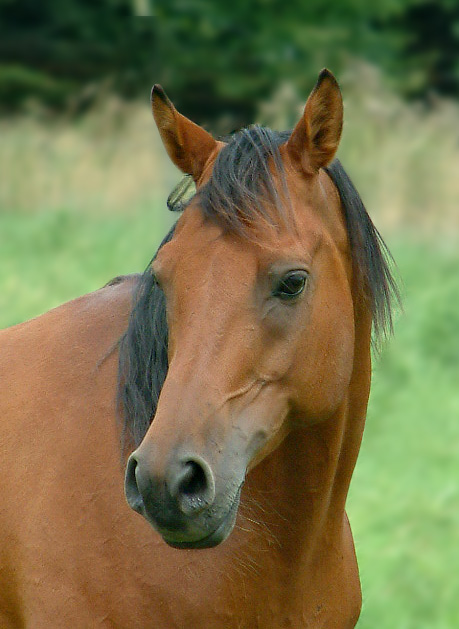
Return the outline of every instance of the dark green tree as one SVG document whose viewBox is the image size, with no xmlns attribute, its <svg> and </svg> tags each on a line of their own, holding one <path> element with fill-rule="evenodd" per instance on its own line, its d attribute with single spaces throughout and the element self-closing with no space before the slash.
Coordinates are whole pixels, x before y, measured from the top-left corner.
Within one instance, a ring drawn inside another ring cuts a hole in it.
<svg viewBox="0 0 459 629">
<path fill-rule="evenodd" d="M 149 81 L 153 71 L 155 25 L 152 21 L 133 17 L 132 2 L 124 0 L 68 0 L 64 3 L 57 0 L 45 0 L 39 3 L 32 0 L 0 0 L 0 99 L 2 108 L 16 108 L 30 97 L 40 98 L 50 106 L 60 108 L 68 105 L 69 100 L 79 108 L 84 106 L 90 99 L 91 90 L 82 90 L 88 85 L 103 82 L 117 92 L 125 96 L 136 95 L 141 81 Z"/>
<path fill-rule="evenodd" d="M 299 93 L 307 94 L 322 66 L 327 66 L 339 76 L 351 57 L 362 58 L 384 68 L 400 91 L 419 97 L 433 88 L 441 94 L 459 95 L 459 6 L 456 0 L 388 0 L 372 3 L 365 0 L 288 0 L 234 0 L 228 3 L 205 0 L 55 0 L 0 0 L 0 109 L 9 111 L 19 108 L 32 97 L 57 110 L 80 111 L 90 104 L 100 91 L 110 89 L 124 97 L 147 96 L 151 83 L 160 82 L 183 112 L 200 123 L 209 123 L 214 131 L 229 131 L 252 121 L 260 101 L 267 100 L 283 81 L 293 83 Z M 140 6 L 150 6 L 151 17 L 134 17 Z"/>
<path fill-rule="evenodd" d="M 422 2 L 411 3 L 405 11 L 386 24 L 386 28 L 399 34 L 399 42 L 397 60 L 399 65 L 393 69 L 399 81 L 401 91 L 410 96 L 423 97 L 430 92 L 455 97 L 459 97 L 459 3 L 455 0 L 426 0 Z"/>
</svg>

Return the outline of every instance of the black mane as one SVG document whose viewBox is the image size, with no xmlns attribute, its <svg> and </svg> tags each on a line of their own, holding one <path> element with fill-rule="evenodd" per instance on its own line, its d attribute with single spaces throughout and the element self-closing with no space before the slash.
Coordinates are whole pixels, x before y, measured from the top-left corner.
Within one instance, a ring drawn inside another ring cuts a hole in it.
<svg viewBox="0 0 459 629">
<path fill-rule="evenodd" d="M 266 209 L 266 202 L 275 207 L 281 221 L 288 220 L 287 209 L 280 203 L 269 166 L 271 160 L 280 177 L 281 185 L 286 185 L 279 147 L 289 138 L 290 132 L 278 133 L 262 127 L 254 126 L 234 134 L 218 155 L 209 182 L 196 193 L 204 216 L 230 230 L 244 235 L 248 224 L 258 220 L 273 221 Z M 128 328 L 120 344 L 118 399 L 124 416 L 124 434 L 130 436 L 136 445 L 140 444 L 155 414 L 158 400 L 168 369 L 167 345 L 168 341 L 165 298 L 155 281 L 150 263 L 141 279 L 135 298 Z M 373 316 L 374 336 L 377 341 L 393 330 L 391 313 L 393 297 L 399 299 L 396 284 L 388 266 L 392 259 L 384 242 L 372 222 L 357 191 L 338 160 L 334 161 L 326 170 L 339 192 L 345 217 L 357 289 L 366 298 Z M 189 200 L 189 177 L 169 196 L 168 207 L 174 211 L 182 211 Z M 173 227 L 159 247 L 173 238 Z"/>
</svg>

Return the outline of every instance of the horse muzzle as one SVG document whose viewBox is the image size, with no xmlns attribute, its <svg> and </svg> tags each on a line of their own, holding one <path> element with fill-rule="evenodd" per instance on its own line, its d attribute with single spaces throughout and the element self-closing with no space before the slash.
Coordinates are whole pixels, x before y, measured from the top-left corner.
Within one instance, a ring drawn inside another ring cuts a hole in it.
<svg viewBox="0 0 459 629">
<path fill-rule="evenodd" d="M 208 462 L 202 457 L 196 454 L 184 453 L 175 456 L 168 464 L 164 472 L 160 473 L 152 463 L 151 452 L 145 457 L 141 445 L 129 458 L 126 471 L 125 484 L 125 492 L 128 503 L 133 510 L 141 514 L 160 534 L 169 545 L 178 548 L 208 548 L 218 545 L 226 539 L 233 529 L 236 518 L 244 475 L 225 474 L 220 471 L 216 473 Z"/>
</svg>

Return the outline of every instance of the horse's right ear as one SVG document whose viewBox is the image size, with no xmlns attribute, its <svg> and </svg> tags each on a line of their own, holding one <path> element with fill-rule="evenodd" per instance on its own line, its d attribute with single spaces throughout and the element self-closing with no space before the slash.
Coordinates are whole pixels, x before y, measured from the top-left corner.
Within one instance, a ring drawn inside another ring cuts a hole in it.
<svg viewBox="0 0 459 629">
<path fill-rule="evenodd" d="M 154 85 L 151 94 L 151 102 L 153 115 L 164 145 L 173 163 L 183 172 L 191 175 L 197 183 L 209 158 L 218 146 L 218 142 L 206 131 L 179 113 L 169 99 L 160 85 Z"/>
<path fill-rule="evenodd" d="M 341 92 L 335 77 L 325 68 L 320 74 L 317 83 L 309 97 L 302 117 L 294 129 L 286 145 L 292 161 L 307 173 L 316 173 L 321 168 L 326 167 L 334 158 L 340 139 L 343 121 L 343 106 Z"/>
</svg>

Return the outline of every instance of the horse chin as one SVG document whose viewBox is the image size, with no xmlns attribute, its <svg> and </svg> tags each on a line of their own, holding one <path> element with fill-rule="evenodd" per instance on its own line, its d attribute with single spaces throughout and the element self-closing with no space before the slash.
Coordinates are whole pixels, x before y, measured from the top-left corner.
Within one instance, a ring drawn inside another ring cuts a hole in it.
<svg viewBox="0 0 459 629">
<path fill-rule="evenodd" d="M 240 498 L 240 489 L 237 495 L 231 506 L 231 508 L 223 519 L 213 531 L 201 538 L 189 540 L 170 537 L 163 533 L 161 533 L 164 541 L 170 546 L 177 549 L 203 549 L 215 547 L 225 541 L 231 533 L 235 525 Z"/>
</svg>

